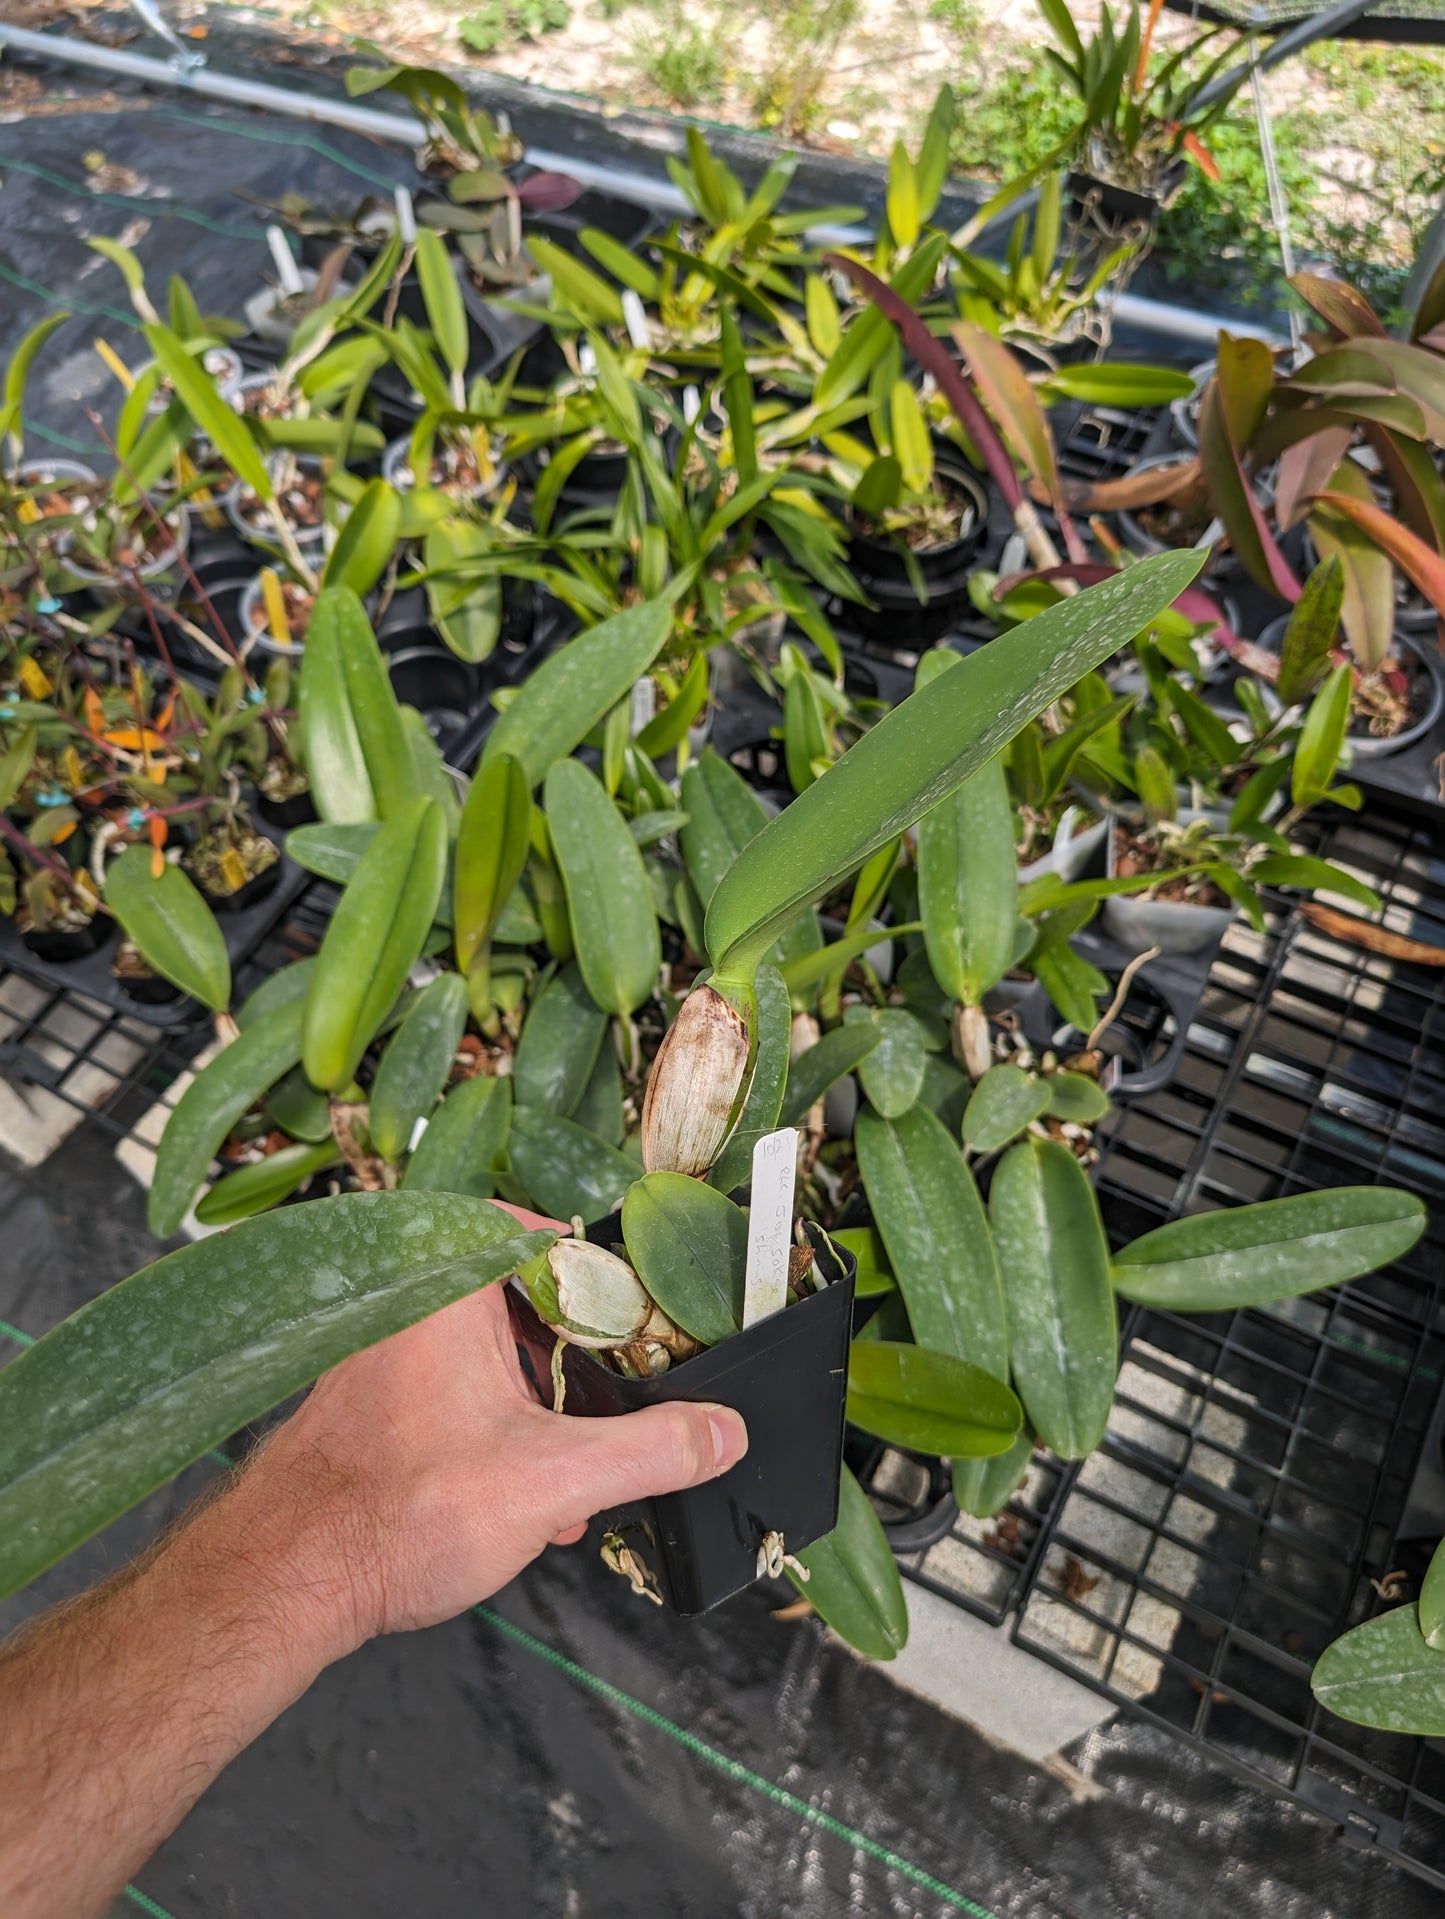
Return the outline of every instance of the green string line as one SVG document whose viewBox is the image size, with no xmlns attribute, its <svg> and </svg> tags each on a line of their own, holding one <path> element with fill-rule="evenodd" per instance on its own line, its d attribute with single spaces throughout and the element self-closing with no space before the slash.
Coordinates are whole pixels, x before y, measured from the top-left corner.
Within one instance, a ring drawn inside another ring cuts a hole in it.
<svg viewBox="0 0 1445 1919">
<path fill-rule="evenodd" d="M 0 280 L 33 294 L 50 304 L 66 308 L 72 313 L 113 319 L 134 330 L 140 330 L 140 322 L 135 315 L 107 305 L 95 305 L 60 295 L 41 283 L 31 280 L 0 263 Z"/>
<path fill-rule="evenodd" d="M 264 144 L 294 148 L 304 147 L 330 160 L 344 169 L 390 195 L 396 186 L 395 179 L 368 167 L 311 133 L 290 134 L 230 121 L 218 115 L 189 113 L 183 109 L 156 106 L 150 109 L 152 115 L 186 124 L 204 126 Z"/>
<path fill-rule="evenodd" d="M 128 1884 L 123 1889 L 123 1895 L 153 1919 L 174 1919 L 172 1914 L 136 1887 Z"/>
<path fill-rule="evenodd" d="M 37 423 L 26 420 L 25 425 L 26 438 L 33 436 L 77 455 L 94 455 L 105 450 L 100 441 L 81 442 Z"/>
<path fill-rule="evenodd" d="M 643 1721 L 725 1776 L 764 1795 L 785 1810 L 873 1858 L 972 1919 L 996 1919 L 992 1913 L 891 1850 L 722 1753 L 640 1701 L 607 1682 L 485 1606 L 474 1607 L 476 1616 L 586 1689 Z"/>
<path fill-rule="evenodd" d="M 0 154 L 0 169 L 29 174 L 73 196 L 93 200 L 128 211 L 141 210 L 152 220 L 158 217 L 187 221 L 222 237 L 246 240 L 264 240 L 264 230 L 258 227 L 244 228 L 232 226 L 214 220 L 204 213 L 181 204 L 144 196 L 97 191 L 37 164 Z"/>
</svg>

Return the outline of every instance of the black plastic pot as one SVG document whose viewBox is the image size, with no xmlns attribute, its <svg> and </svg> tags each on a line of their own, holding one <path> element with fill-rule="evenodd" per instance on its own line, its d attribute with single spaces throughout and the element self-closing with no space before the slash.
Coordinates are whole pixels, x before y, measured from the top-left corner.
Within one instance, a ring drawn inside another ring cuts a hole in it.
<svg viewBox="0 0 1445 1919">
<path fill-rule="evenodd" d="M 957 540 L 913 555 L 928 591 L 926 604 L 918 599 L 902 549 L 894 541 L 854 529 L 847 550 L 850 569 L 873 606 L 867 607 L 849 603 L 840 611 L 840 619 L 874 642 L 886 640 L 911 649 L 929 645 L 951 630 L 961 612 L 970 604 L 968 581 L 987 531 L 988 491 L 982 480 L 956 458 L 937 458 L 937 471 L 973 502 L 974 515 Z"/>
<path fill-rule="evenodd" d="M 279 856 L 265 868 L 254 875 L 232 893 L 224 894 L 213 892 L 198 875 L 190 874 L 216 914 L 236 914 L 244 912 L 268 896 L 281 879 L 282 862 Z"/>
<path fill-rule="evenodd" d="M 1135 192 L 1083 171 L 1070 171 L 1066 182 L 1071 215 L 1076 219 L 1085 217 L 1091 200 L 1098 213 L 1115 222 L 1154 224 L 1163 206 L 1167 205 L 1183 180 L 1187 163 L 1181 159 L 1172 163 L 1166 172 L 1164 193 L 1159 196 Z"/>
<path fill-rule="evenodd" d="M 413 643 L 400 645 L 389 651 L 388 664 L 391 683 L 399 701 L 419 710 L 444 757 L 466 728 L 481 698 L 481 673 L 424 632 L 416 632 Z"/>
<path fill-rule="evenodd" d="M 86 958 L 107 943 L 114 933 L 115 922 L 109 914 L 96 913 L 84 926 L 73 929 L 47 929 L 31 928 L 22 932 L 20 937 L 27 950 L 37 958 L 52 964 L 67 964 Z"/>
<path fill-rule="evenodd" d="M 750 1443 L 744 1459 L 720 1478 L 684 1491 L 643 1501 L 600 1516 L 606 1529 L 617 1534 L 646 1569 L 666 1603 L 685 1616 L 707 1611 L 758 1578 L 758 1554 L 766 1533 L 781 1533 L 787 1552 L 798 1552 L 832 1530 L 837 1518 L 849 1341 L 856 1265 L 850 1255 L 834 1254 L 821 1234 L 813 1242 L 827 1287 L 655 1379 L 630 1380 L 612 1372 L 581 1347 L 567 1345 L 563 1357 L 567 1413 L 606 1417 L 669 1401 L 718 1402 L 734 1407 L 746 1421 Z M 537 1381 L 549 1383 L 554 1341 L 518 1287 L 507 1292 L 515 1330 Z M 589 1241 L 610 1246 L 621 1237 L 615 1217 L 588 1228 Z"/>
<path fill-rule="evenodd" d="M 312 794 L 309 789 L 281 801 L 273 800 L 259 789 L 254 803 L 255 809 L 268 824 L 281 832 L 314 822 L 317 817 Z"/>
<path fill-rule="evenodd" d="M 181 991 L 170 981 L 158 974 L 139 976 L 116 975 L 113 970 L 113 976 L 129 998 L 142 1005 L 159 1005 L 170 1004 L 182 998 Z"/>
</svg>

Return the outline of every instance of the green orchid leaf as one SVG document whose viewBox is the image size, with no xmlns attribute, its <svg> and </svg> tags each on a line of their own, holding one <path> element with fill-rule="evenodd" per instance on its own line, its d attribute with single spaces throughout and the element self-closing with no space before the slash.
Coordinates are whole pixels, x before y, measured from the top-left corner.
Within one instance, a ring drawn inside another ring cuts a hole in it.
<svg viewBox="0 0 1445 1919">
<path fill-rule="evenodd" d="M 1050 1107 L 1048 1083 L 1010 1064 L 1000 1064 L 989 1069 L 976 1084 L 965 1111 L 961 1127 L 963 1141 L 972 1151 L 982 1154 L 995 1152 L 1013 1140 Z"/>
<path fill-rule="evenodd" d="M 299 1065 L 285 1075 L 267 1094 L 264 1116 L 271 1127 L 282 1131 L 297 1142 L 313 1145 L 332 1139 L 329 1098 L 311 1085 Z"/>
<path fill-rule="evenodd" d="M 751 1181 L 753 1146 L 781 1124 L 779 1114 L 788 1073 L 791 1032 L 791 1007 L 786 986 L 777 969 L 766 964 L 759 969 L 756 985 L 757 1009 L 757 1034 L 752 1070 L 743 1106 L 722 1149 L 707 1176 L 708 1184 L 724 1194 Z"/>
<path fill-rule="evenodd" d="M 358 596 L 348 586 L 331 586 L 318 595 L 309 626 L 300 679 L 300 710 L 308 774 L 318 812 L 325 821 L 347 823 L 390 818 L 413 798 L 411 754 L 385 661 Z"/>
<path fill-rule="evenodd" d="M 403 1022 L 391 1037 L 374 1080 L 369 1098 L 369 1128 L 376 1151 L 387 1161 L 398 1162 L 408 1150 L 418 1120 L 430 1117 L 455 1062 L 468 1011 L 465 981 L 456 973 L 443 973 L 412 996 Z"/>
<path fill-rule="evenodd" d="M 851 1471 L 842 1467 L 838 1521 L 833 1531 L 796 1555 L 810 1577 L 805 1582 L 790 1570 L 789 1577 L 817 1614 L 848 1644 L 867 1658 L 890 1661 L 908 1642 L 908 1614 L 896 1560 L 875 1512 Z"/>
<path fill-rule="evenodd" d="M 330 1138 L 321 1143 L 299 1143 L 279 1150 L 220 1179 L 195 1207 L 196 1219 L 206 1226 L 228 1226 L 278 1205 L 317 1174 L 342 1163 L 341 1155 Z"/>
<path fill-rule="evenodd" d="M 565 1220 L 579 1215 L 587 1223 L 607 1217 L 639 1176 L 639 1163 L 573 1121 L 518 1105 L 514 1108 L 508 1145 L 512 1172 L 540 1211 Z"/>
<path fill-rule="evenodd" d="M 895 1119 L 908 1112 L 921 1095 L 924 1074 L 925 1034 L 917 1019 L 903 1009 L 849 1006 L 844 1014 L 845 1028 L 871 1028 L 878 1034 L 878 1045 L 862 1054 L 856 1067 L 864 1092 L 873 1108 L 885 1119 Z"/>
<path fill-rule="evenodd" d="M 1445 1736 L 1445 1651 L 1431 1647 L 1422 1635 L 1416 1606 L 1399 1606 L 1351 1630 L 1328 1646 L 1311 1672 L 1311 1690 L 1318 1704 L 1338 1717 L 1362 1726 L 1435 1738 Z"/>
<path fill-rule="evenodd" d="M 1445 1649 L 1445 1540 L 1434 1553 L 1421 1586 L 1418 1607 L 1420 1629 L 1427 1645 L 1436 1650 Z"/>
<path fill-rule="evenodd" d="M 951 1457 L 987 1457 L 1008 1451 L 1021 1427 L 1023 1415 L 1016 1395 L 986 1371 L 950 1355 L 909 1344 L 873 1340 L 855 1343 L 850 1350 L 847 1407 L 850 1422 L 888 1443 L 914 1451 Z"/>
<path fill-rule="evenodd" d="M 401 528 L 402 500 L 394 487 L 379 477 L 370 480 L 350 511 L 327 560 L 323 576 L 324 587 L 346 587 L 361 599 L 372 590 L 390 563 Z"/>
<path fill-rule="evenodd" d="M 430 1121 L 407 1166 L 402 1183 L 404 1190 L 446 1192 L 487 1199 L 495 1192 L 497 1169 L 507 1146 L 512 1110 L 511 1081 L 481 1073 L 451 1089 Z"/>
<path fill-rule="evenodd" d="M 1111 1103 L 1108 1095 L 1096 1080 L 1081 1072 L 1063 1070 L 1046 1076 L 1043 1083 L 1048 1095 L 1047 1113 L 1063 1122 L 1092 1127 L 1110 1111 Z"/>
<path fill-rule="evenodd" d="M 1031 1139 L 1010 1149 L 996 1168 L 990 1190 L 989 1211 L 1007 1305 L 1012 1375 L 1034 1431 L 1062 1458 L 1083 1459 L 1101 1442 L 1106 1428 L 1118 1369 L 1118 1336 L 1108 1245 L 1094 1192 L 1078 1159 L 1061 1143 Z"/>
<path fill-rule="evenodd" d="M 674 1323 L 707 1346 L 716 1345 L 741 1330 L 748 1233 L 748 1214 L 715 1189 L 683 1174 L 660 1172 L 645 1175 L 630 1186 L 622 1205 L 622 1235 L 629 1259 L 650 1295 Z"/>
<path fill-rule="evenodd" d="M 437 802 L 418 798 L 386 823 L 363 855 L 326 929 L 305 1005 L 302 1059 L 312 1084 L 327 1090 L 341 1089 L 353 1079 L 362 1056 L 398 998 L 426 940 L 442 889 L 446 857 L 445 818 Z"/>
<path fill-rule="evenodd" d="M 525 773 L 519 761 L 503 752 L 486 761 L 473 778 L 463 808 L 457 839 L 452 899 L 457 965 L 464 976 L 469 972 L 480 950 L 495 932 L 499 918 L 520 879 L 527 860 L 531 822 L 531 802 Z"/>
<path fill-rule="evenodd" d="M 856 1069 L 878 1046 L 882 1037 L 881 1029 L 871 1020 L 864 1024 L 843 1025 L 829 1032 L 790 1064 L 779 1124 L 795 1126 L 803 1124 L 809 1111 L 837 1082 Z"/>
<path fill-rule="evenodd" d="M 955 1500 L 962 1512 L 980 1519 L 992 1518 L 1005 1506 L 1024 1479 L 1034 1450 L 1035 1436 L 1026 1420 L 1009 1448 L 991 1458 L 960 1459 L 954 1461 L 952 1475 Z"/>
<path fill-rule="evenodd" d="M 160 1141 L 147 1211 L 149 1229 L 160 1239 L 177 1231 L 204 1181 L 213 1158 L 238 1121 L 261 1096 L 296 1065 L 301 1057 L 303 1001 L 295 997 L 279 1001 L 259 1015 L 197 1075 L 179 1099 Z"/>
<path fill-rule="evenodd" d="M 1007 744 L 1019 729 L 1172 604 L 1197 573 L 1203 556 L 1193 552 L 1152 557 L 1042 612 L 1009 635 L 1007 646 L 981 648 L 898 704 L 751 842 L 719 884 L 707 909 L 707 941 L 720 980 L 750 980 L 757 964 L 792 920 L 945 799 Z"/>
<path fill-rule="evenodd" d="M 988 1220 L 975 1183 L 957 1144 L 939 1119 L 922 1105 L 891 1121 L 865 1108 L 858 1113 L 854 1134 L 859 1166 L 872 1211 L 905 1301 L 915 1336 L 923 1346 L 961 1358 L 1002 1380 L 1008 1378 L 1008 1336 L 1003 1289 Z"/>
<path fill-rule="evenodd" d="M 470 330 L 459 281 L 445 239 L 433 229 L 419 226 L 415 240 L 415 266 L 430 330 L 445 363 L 455 379 L 466 373 L 469 354 Z"/>
<path fill-rule="evenodd" d="M 522 1233 L 512 1217 L 484 1203 L 448 1195 L 361 1194 L 282 1209 L 162 1258 L 96 1298 L 6 1367 L 0 1378 L 0 1428 L 8 1435 L 0 1475 L 0 1593 L 14 1592 L 235 1432 L 345 1358 L 526 1264 L 554 1242 L 552 1232 Z"/>
<path fill-rule="evenodd" d="M 591 998 L 606 1012 L 626 1019 L 653 994 L 661 961 L 659 929 L 641 853 L 630 831 L 600 782 L 578 760 L 556 761 L 545 776 L 545 803 L 552 846 L 564 886 L 577 961 Z"/>
<path fill-rule="evenodd" d="M 243 1033 L 268 1013 L 282 1006 L 303 1001 L 308 992 L 315 965 L 315 958 L 306 958 L 284 966 L 261 982 L 235 1012 L 237 1028 Z"/>
<path fill-rule="evenodd" d="M 521 760 L 530 790 L 540 783 L 551 765 L 570 754 L 648 669 L 666 641 L 672 625 L 672 606 L 664 599 L 630 607 L 586 630 L 542 662 L 529 676 L 487 736 L 483 766 L 505 752 Z"/>
<path fill-rule="evenodd" d="M 193 353 L 169 328 L 155 323 L 144 328 L 145 338 L 178 399 L 196 426 L 240 480 L 264 502 L 274 498 L 270 473 L 244 418 L 233 409 Z"/>
<path fill-rule="evenodd" d="M 126 848 L 106 871 L 106 902 L 148 966 L 216 1012 L 227 1007 L 232 986 L 228 949 L 214 914 L 194 884 L 178 866 L 164 861 L 159 877 L 151 874 L 152 850 L 149 846 L 135 845 Z"/>
<path fill-rule="evenodd" d="M 514 1058 L 513 1077 L 516 1102 L 532 1110 L 573 1117 L 591 1081 L 607 1036 L 608 1016 L 589 995 L 578 967 L 570 963 L 553 975 L 531 1005 Z"/>
<path fill-rule="evenodd" d="M 1420 1199 L 1397 1188 L 1356 1186 L 1335 1188 L 1200 1214 L 1177 1220 L 1137 1239 L 1113 1257 L 1113 1282 L 1119 1294 L 1140 1304 L 1176 1312 L 1210 1312 L 1265 1305 L 1359 1277 L 1403 1256 L 1419 1239 L 1426 1225 L 1426 1211 Z"/>
<path fill-rule="evenodd" d="M 604 1039 L 592 1072 L 570 1117 L 580 1125 L 612 1147 L 622 1147 L 626 1130 L 621 1073 L 616 1048 Z"/>
<path fill-rule="evenodd" d="M 710 748 L 685 770 L 681 783 L 681 804 L 689 819 L 678 835 L 689 877 L 705 911 L 719 884 L 744 848 L 768 824 L 769 814 L 742 774 Z M 773 956 L 783 967 L 821 948 L 823 941 L 815 914 L 802 914 L 784 933 Z"/>
<path fill-rule="evenodd" d="M 1296 807 L 1306 808 L 1315 804 L 1329 791 L 1344 745 L 1352 700 L 1353 670 L 1347 661 L 1331 671 L 1311 702 L 1296 746 L 1291 773 L 1291 797 Z"/>
</svg>

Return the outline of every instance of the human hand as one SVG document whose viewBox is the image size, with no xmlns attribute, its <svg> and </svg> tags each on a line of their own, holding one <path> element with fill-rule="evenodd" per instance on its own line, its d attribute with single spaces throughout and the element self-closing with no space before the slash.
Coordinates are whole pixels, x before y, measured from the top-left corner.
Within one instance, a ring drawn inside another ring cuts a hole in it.
<svg viewBox="0 0 1445 1919">
<path fill-rule="evenodd" d="M 296 1585 L 334 1613 L 341 1654 L 374 1635 L 442 1622 L 484 1598 L 511 1579 L 548 1544 L 577 1541 L 593 1513 L 630 1500 L 696 1485 L 729 1469 L 747 1450 L 743 1420 L 729 1408 L 675 1402 L 604 1420 L 559 1415 L 540 1405 L 520 1366 L 502 1285 L 493 1284 L 344 1362 L 321 1379 L 298 1411 L 260 1449 L 232 1497 L 265 1502 L 303 1556 Z M 527 1229 L 560 1224 L 516 1207 L 506 1207 Z"/>
</svg>

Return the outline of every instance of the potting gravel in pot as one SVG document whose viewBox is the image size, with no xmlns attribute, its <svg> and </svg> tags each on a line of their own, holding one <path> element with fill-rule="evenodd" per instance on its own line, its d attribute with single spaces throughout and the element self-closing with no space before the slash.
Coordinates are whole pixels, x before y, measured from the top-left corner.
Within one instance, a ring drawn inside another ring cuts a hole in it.
<svg viewBox="0 0 1445 1919">
<path fill-rule="evenodd" d="M 1445 675 L 1436 645 L 1422 633 L 1394 632 L 1388 656 L 1372 671 L 1355 674 L 1345 737 L 1349 755 L 1354 758 L 1380 758 L 1399 753 L 1424 737 L 1438 724 L 1445 709 Z M 1256 643 L 1265 653 L 1278 656 L 1290 618 L 1285 614 L 1263 629 Z M 1260 683 L 1265 702 L 1279 709 L 1278 692 L 1266 681 Z"/>
<path fill-rule="evenodd" d="M 1178 823 L 1112 819 L 1109 828 L 1108 878 L 1131 878 L 1151 873 L 1172 874 L 1142 893 L 1105 898 L 1102 917 L 1111 936 L 1124 946 L 1140 953 L 1154 946 L 1167 953 L 1192 953 L 1221 940 L 1236 912 L 1235 902 L 1207 875 L 1195 872 L 1173 872 L 1190 856 L 1179 840 L 1192 827 L 1207 828 L 1213 824 L 1205 814 L 1185 809 Z"/>
<path fill-rule="evenodd" d="M 911 647 L 929 644 L 950 630 L 969 600 L 968 579 L 987 528 L 988 498 L 986 486 L 955 452 L 935 456 L 928 510 L 871 515 L 855 503 L 847 557 L 851 571 L 873 606 L 848 605 L 845 618 L 869 638 L 901 641 Z"/>
<path fill-rule="evenodd" d="M 275 843 L 240 817 L 205 833 L 182 855 L 182 866 L 217 912 L 239 912 L 257 902 L 274 888 L 280 877 L 280 852 Z"/>
</svg>

